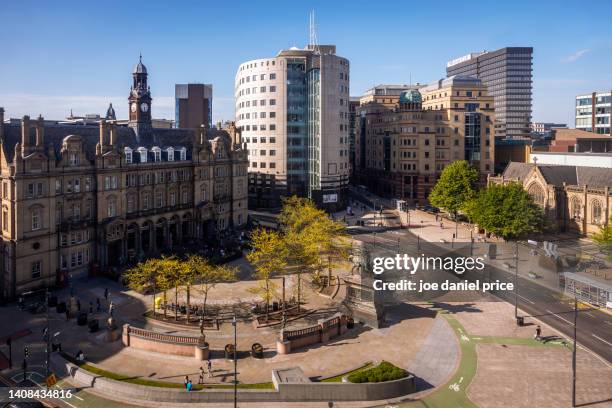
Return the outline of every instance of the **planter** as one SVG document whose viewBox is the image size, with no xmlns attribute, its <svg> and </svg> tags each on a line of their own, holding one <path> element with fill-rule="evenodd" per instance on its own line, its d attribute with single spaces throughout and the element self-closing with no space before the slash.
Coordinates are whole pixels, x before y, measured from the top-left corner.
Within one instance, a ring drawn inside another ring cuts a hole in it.
<svg viewBox="0 0 612 408">
<path fill-rule="evenodd" d="M 77 325 L 81 326 L 85 326 L 87 323 L 87 314 L 83 312 L 82 312 L 78 314 L 77 319 Z"/>
<path fill-rule="evenodd" d="M 66 302 L 61 302 L 56 305 L 56 309 L 57 313 L 65 313 L 66 311 Z"/>
<path fill-rule="evenodd" d="M 233 360 L 234 358 L 234 345 L 232 344 L 227 344 L 224 349 L 224 354 L 226 359 L 230 359 Z"/>
<path fill-rule="evenodd" d="M 253 358 L 257 358 L 260 359 L 264 357 L 264 351 L 263 346 L 259 343 L 254 343 L 251 348 L 251 355 Z"/>
</svg>

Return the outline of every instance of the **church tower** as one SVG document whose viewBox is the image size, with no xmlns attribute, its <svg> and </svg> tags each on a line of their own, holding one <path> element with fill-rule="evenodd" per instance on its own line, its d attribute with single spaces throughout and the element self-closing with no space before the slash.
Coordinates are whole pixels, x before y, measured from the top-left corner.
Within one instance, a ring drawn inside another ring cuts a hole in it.
<svg viewBox="0 0 612 408">
<path fill-rule="evenodd" d="M 138 64 L 134 67 L 133 74 L 133 83 L 128 100 L 129 102 L 129 127 L 133 128 L 138 140 L 152 131 L 151 112 L 151 96 L 150 89 L 147 83 L 147 70 L 145 66 L 142 62 L 142 55 Z"/>
</svg>

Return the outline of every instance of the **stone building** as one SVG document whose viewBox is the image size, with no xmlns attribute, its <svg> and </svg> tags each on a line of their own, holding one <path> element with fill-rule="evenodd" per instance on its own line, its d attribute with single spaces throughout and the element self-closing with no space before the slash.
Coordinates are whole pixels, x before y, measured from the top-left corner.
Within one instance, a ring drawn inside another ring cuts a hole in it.
<svg viewBox="0 0 612 408">
<path fill-rule="evenodd" d="M 466 160 L 478 169 L 482 176 L 482 181 L 486 183 L 486 175 L 493 172 L 494 152 L 493 133 L 494 119 L 493 100 L 480 80 L 470 77 L 451 77 L 420 88 L 403 90 L 399 95 L 387 95 L 363 100 L 358 109 L 359 123 L 355 140 L 355 181 L 382 196 L 400 198 L 412 203 L 425 203 L 430 192 L 445 166 L 457 160 Z"/>
<path fill-rule="evenodd" d="M 0 168 L 2 211 L 3 268 L 0 296 L 10 298 L 27 290 L 63 282 L 71 275 L 75 276 L 97 270 L 102 272 L 168 249 L 186 240 L 208 240 L 223 231 L 243 226 L 247 220 L 247 153 L 241 148 L 240 133 L 233 124 L 227 129 L 158 129 L 151 126 L 151 96 L 147 81 L 147 68 L 140 62 L 133 71 L 133 83 L 129 98 L 129 123 L 127 127 L 102 119 L 98 125 L 45 125 L 43 118 L 32 120 L 25 115 L 20 124 L 4 123 L 4 110 L 0 107 Z"/>
<path fill-rule="evenodd" d="M 489 177 L 489 183 L 497 183 L 506 184 L 512 182 L 521 183 L 526 191 L 532 196 L 536 204 L 543 208 L 546 218 L 561 232 L 572 231 L 585 235 L 591 235 L 600 231 L 600 227 L 608 225 L 612 200 L 612 168 L 559 165 L 540 165 L 532 163 L 523 163 L 511 162 L 500 176 L 494 177 Z"/>
</svg>

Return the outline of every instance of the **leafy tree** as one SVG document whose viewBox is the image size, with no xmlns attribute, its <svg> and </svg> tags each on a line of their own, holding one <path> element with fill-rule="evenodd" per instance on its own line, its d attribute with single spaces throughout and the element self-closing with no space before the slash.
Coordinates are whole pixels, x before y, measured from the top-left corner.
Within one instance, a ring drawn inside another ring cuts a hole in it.
<svg viewBox="0 0 612 408">
<path fill-rule="evenodd" d="M 518 239 L 532 233 L 541 232 L 543 223 L 543 212 L 534 202 L 531 196 L 524 190 L 522 185 L 517 183 L 510 183 L 506 185 L 493 184 L 479 192 L 478 196 L 465 207 L 471 219 L 482 228 L 496 235 L 508 240 L 513 239 Z"/>
<path fill-rule="evenodd" d="M 246 257 L 254 265 L 256 272 L 256 277 L 262 281 L 262 285 L 256 290 L 262 297 L 266 303 L 266 321 L 268 320 L 269 314 L 269 304 L 273 297 L 275 292 L 275 286 L 271 280 L 275 275 L 282 273 L 287 265 L 288 250 L 287 246 L 280 233 L 260 228 L 251 233 L 251 245 L 253 249 Z"/>
<path fill-rule="evenodd" d="M 206 315 L 207 298 L 210 290 L 215 287 L 218 283 L 236 281 L 236 269 L 223 265 L 213 265 L 206 259 L 197 255 L 189 256 L 184 265 L 188 271 L 187 275 L 192 278 L 187 284 L 188 310 L 189 308 L 190 288 L 193 283 L 200 285 L 198 291 L 204 295 L 203 310 L 203 315 Z"/>
<path fill-rule="evenodd" d="M 464 160 L 460 160 L 452 163 L 444 168 L 436 184 L 432 190 L 428 198 L 429 202 L 435 206 L 443 209 L 454 216 L 456 221 L 457 213 L 471 200 L 476 197 L 479 178 L 477 170 Z"/>
<path fill-rule="evenodd" d="M 155 304 L 158 276 L 162 269 L 159 260 L 152 258 L 144 262 L 140 262 L 135 266 L 125 271 L 124 278 L 126 280 L 128 287 L 139 292 L 146 292 L 150 290 L 153 292 L 152 303 L 153 316 L 155 316 L 156 311 Z"/>
<path fill-rule="evenodd" d="M 601 227 L 599 233 L 595 234 L 593 238 L 600 248 L 606 255 L 608 259 L 612 259 L 612 216 L 608 225 Z"/>
</svg>

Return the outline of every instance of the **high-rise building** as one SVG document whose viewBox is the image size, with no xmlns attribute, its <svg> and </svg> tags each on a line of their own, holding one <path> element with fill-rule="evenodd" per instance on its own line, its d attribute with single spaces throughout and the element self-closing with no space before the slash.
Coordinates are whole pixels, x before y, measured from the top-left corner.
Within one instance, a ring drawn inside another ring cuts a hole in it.
<svg viewBox="0 0 612 408">
<path fill-rule="evenodd" d="M 529 137 L 532 108 L 532 47 L 508 47 L 493 51 L 485 51 L 478 53 L 472 53 L 448 62 L 446 67 L 447 77 L 458 75 L 476 76 L 487 86 L 489 95 L 493 96 L 495 105 L 495 137 L 502 138 L 518 138 Z"/>
<path fill-rule="evenodd" d="M 590 94 L 576 96 L 576 111 L 575 128 L 599 134 L 604 134 L 612 136 L 611 117 L 611 99 L 612 92 L 594 92 Z"/>
<path fill-rule="evenodd" d="M 359 97 L 350 97 L 349 100 L 349 158 L 350 174 L 353 175 L 354 173 L 355 157 L 355 146 L 356 130 L 358 125 L 357 114 L 357 110 L 360 104 Z"/>
<path fill-rule="evenodd" d="M 365 185 L 378 194 L 388 197 L 401 198 L 410 202 L 425 203 L 430 192 L 445 166 L 457 160 L 466 160 L 478 169 L 484 182 L 487 175 L 493 172 L 494 145 L 493 140 L 493 98 L 487 94 L 487 89 L 477 78 L 457 76 L 441 80 L 421 88 L 402 91 L 395 105 L 390 106 L 389 101 L 375 100 L 361 104 L 358 109 L 360 124 L 357 128 L 355 182 Z"/>
<path fill-rule="evenodd" d="M 189 84 L 175 84 L 175 126 L 178 128 L 197 128 L 203 126 L 212 127 L 212 84 L 207 84 L 191 83 Z"/>
<path fill-rule="evenodd" d="M 344 206 L 346 199 L 349 171 L 349 60 L 336 55 L 336 48 L 332 45 L 310 45 L 304 49 L 294 47 L 280 52 L 276 57 L 247 61 L 239 66 L 235 80 L 236 122 L 247 145 L 249 157 L 249 203 L 255 207 L 272 207 L 280 205 L 280 200 L 283 196 L 294 195 L 311 198 L 318 204 L 330 210 Z"/>
</svg>

